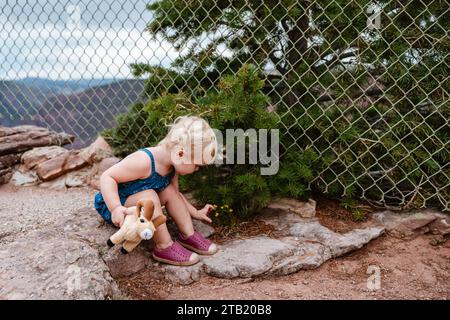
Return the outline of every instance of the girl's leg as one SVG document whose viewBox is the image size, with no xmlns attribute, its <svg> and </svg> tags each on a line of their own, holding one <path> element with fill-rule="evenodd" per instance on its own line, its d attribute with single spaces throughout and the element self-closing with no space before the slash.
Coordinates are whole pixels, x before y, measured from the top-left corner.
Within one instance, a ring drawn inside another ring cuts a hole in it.
<svg viewBox="0 0 450 320">
<path fill-rule="evenodd" d="M 139 200 L 144 199 L 151 199 L 154 203 L 154 214 L 153 218 L 163 214 L 162 211 L 160 200 L 157 193 L 153 190 L 146 190 L 139 192 L 128 197 L 126 201 L 124 206 L 127 207 L 135 206 Z M 173 242 L 167 228 L 166 224 L 162 224 L 156 230 L 153 238 L 158 249 L 164 249 L 170 247 L 173 243 Z"/>
<path fill-rule="evenodd" d="M 204 238 L 200 233 L 195 233 L 191 217 L 185 202 L 180 194 L 173 185 L 170 185 L 159 193 L 160 200 L 176 223 L 180 231 L 181 235 L 178 240 L 183 246 L 199 254 L 206 255 L 214 254 L 217 250 L 217 246 L 209 240 Z"/>
<path fill-rule="evenodd" d="M 183 236 L 188 237 L 194 234 L 194 229 L 191 216 L 190 215 L 187 207 L 184 201 L 179 193 L 173 185 L 170 185 L 162 191 L 158 193 L 158 195 L 162 205 L 166 205 L 165 206 L 168 212 L 175 222 Z"/>
</svg>

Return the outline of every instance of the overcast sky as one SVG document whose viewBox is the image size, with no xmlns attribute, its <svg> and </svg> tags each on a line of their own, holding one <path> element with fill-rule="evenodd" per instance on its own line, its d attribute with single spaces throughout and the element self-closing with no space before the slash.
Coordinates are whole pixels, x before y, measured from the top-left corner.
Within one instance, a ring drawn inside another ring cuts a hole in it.
<svg viewBox="0 0 450 320">
<path fill-rule="evenodd" d="M 151 19 L 151 13 L 144 7 L 152 0 L 0 0 L 0 79 L 18 79 L 26 77 L 38 77 L 56 79 L 122 78 L 131 77 L 129 64 L 135 62 L 145 62 L 167 66 L 178 55 L 168 44 L 150 39 L 150 35 L 144 30 L 146 25 Z"/>
</svg>

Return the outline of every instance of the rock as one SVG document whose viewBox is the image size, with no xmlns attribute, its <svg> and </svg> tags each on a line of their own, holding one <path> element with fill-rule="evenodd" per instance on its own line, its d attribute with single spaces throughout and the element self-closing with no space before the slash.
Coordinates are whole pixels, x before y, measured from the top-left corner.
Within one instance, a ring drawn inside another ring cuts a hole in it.
<svg viewBox="0 0 450 320">
<path fill-rule="evenodd" d="M 106 158 L 109 158 L 113 156 L 113 152 L 112 149 L 103 137 L 99 136 L 91 145 L 81 150 L 80 155 L 82 157 L 88 162 L 91 164 L 98 162 Z"/>
<path fill-rule="evenodd" d="M 15 242 L 4 245 L 0 251 L 0 299 L 108 299 L 120 294 L 119 289 L 109 274 L 108 269 L 99 256 L 96 250 L 83 242 L 67 239 L 54 232 L 34 232 Z"/>
<path fill-rule="evenodd" d="M 6 168 L 4 169 L 0 169 L 0 184 L 4 184 L 10 181 L 10 180 L 12 176 L 13 172 L 12 168 Z"/>
<path fill-rule="evenodd" d="M 90 167 L 86 167 L 79 170 L 70 172 L 65 175 L 66 179 L 65 178 L 65 183 L 67 187 L 78 187 L 88 185 L 91 179 L 92 179 L 94 168 Z"/>
<path fill-rule="evenodd" d="M 203 265 L 202 261 L 192 266 L 183 267 L 173 266 L 165 265 L 167 266 L 160 267 L 164 275 L 164 278 L 172 283 L 183 285 L 188 285 L 194 282 L 199 280 L 202 272 Z"/>
<path fill-rule="evenodd" d="M 134 250 L 127 254 L 124 254 L 120 252 L 121 245 L 116 245 L 115 247 L 108 250 L 102 256 L 104 261 L 108 267 L 111 275 L 114 278 L 132 275 L 142 270 L 146 267 L 149 262 L 150 256 L 150 252 L 140 247 L 135 248 Z"/>
<path fill-rule="evenodd" d="M 21 158 L 21 154 L 8 154 L 6 155 L 0 156 L 0 169 L 7 168 L 11 167 L 17 163 L 19 163 Z"/>
<path fill-rule="evenodd" d="M 0 156 L 8 154 L 17 154 L 31 149 L 35 147 L 38 147 L 54 145 L 63 145 L 71 143 L 74 141 L 74 136 L 63 133 L 57 133 L 41 127 L 27 125 L 10 128 L 4 127 L 0 127 Z"/>
<path fill-rule="evenodd" d="M 100 183 L 99 179 L 92 179 L 90 180 L 88 185 L 94 189 L 99 190 L 100 190 Z"/>
<path fill-rule="evenodd" d="M 281 275 L 287 275 L 298 271 L 304 269 L 314 269 L 318 267 L 328 260 L 332 258 L 332 254 L 330 249 L 324 245 L 317 243 L 301 242 L 303 243 L 297 244 L 295 254 L 290 257 L 281 260 L 275 263 L 270 273 Z"/>
<path fill-rule="evenodd" d="M 295 247 L 282 241 L 265 237 L 255 237 L 255 238 L 243 240 L 237 240 L 225 246 L 221 246 L 218 252 L 212 257 L 206 257 L 203 261 L 206 273 L 216 277 L 224 278 L 247 277 L 252 277 L 263 274 L 269 271 L 273 266 L 284 258 L 291 257 L 295 251 Z"/>
<path fill-rule="evenodd" d="M 71 187 L 81 187 L 86 185 L 90 182 L 92 172 L 92 168 L 89 167 L 76 171 L 69 172 L 55 179 L 49 181 L 41 182 L 39 185 L 40 187 L 58 190 L 64 190 Z"/>
<path fill-rule="evenodd" d="M 50 181 L 48 181 L 40 183 L 39 186 L 45 188 L 56 190 L 64 190 L 67 188 L 66 185 L 66 176 L 62 176 Z"/>
<path fill-rule="evenodd" d="M 308 202 L 304 202 L 289 198 L 280 198 L 282 199 L 277 199 L 272 202 L 268 205 L 268 208 L 282 210 L 295 213 L 299 215 L 304 218 L 311 218 L 315 216 L 316 208 L 316 203 L 313 199 L 309 199 Z"/>
<path fill-rule="evenodd" d="M 281 236 L 290 236 L 289 230 L 291 226 L 297 223 L 303 223 L 311 221 L 317 221 L 317 218 L 303 218 L 295 213 L 288 211 L 279 210 L 277 209 L 265 208 L 257 218 L 261 220 L 265 223 L 274 227 Z"/>
<path fill-rule="evenodd" d="M 65 184 L 66 187 L 78 187 L 82 186 L 86 184 L 85 176 L 83 176 L 83 174 L 79 172 L 71 172 L 66 175 Z"/>
<path fill-rule="evenodd" d="M 28 186 L 37 184 L 39 180 L 37 176 L 34 172 L 27 172 L 23 173 L 19 171 L 15 171 L 12 176 L 11 181 L 12 184 L 16 186 Z"/>
<path fill-rule="evenodd" d="M 338 234 L 321 225 L 317 221 L 303 220 L 293 225 L 289 230 L 290 235 L 279 239 L 273 239 L 266 237 L 257 237 L 243 240 L 239 240 L 220 246 L 219 252 L 212 257 L 204 257 L 203 262 L 205 272 L 210 275 L 223 278 L 252 277 L 271 274 L 286 275 L 302 269 L 310 269 L 317 268 L 326 261 L 362 247 L 371 240 L 379 236 L 384 232 L 384 228 L 378 227 L 354 230 L 345 234 Z"/>
<path fill-rule="evenodd" d="M 308 241 L 316 241 L 328 247 L 331 251 L 332 257 L 336 257 L 360 248 L 371 240 L 378 237 L 385 232 L 383 227 L 376 227 L 361 229 L 356 229 L 344 234 L 338 234 L 323 226 L 319 222 L 315 221 L 314 222 L 304 223 L 298 223 L 292 226 L 289 231 L 291 235 Z"/>
<path fill-rule="evenodd" d="M 121 159 L 116 157 L 110 157 L 102 159 L 99 163 L 95 163 L 93 166 L 92 173 L 89 180 L 88 181 L 89 186 L 90 186 L 95 189 L 100 190 L 100 178 L 104 171 L 105 171 L 115 164 L 119 162 Z"/>
<path fill-rule="evenodd" d="M 115 157 L 110 157 L 102 159 L 98 165 L 98 168 L 96 173 L 99 177 L 105 171 L 120 161 L 122 159 Z"/>
<path fill-rule="evenodd" d="M 69 151 L 64 148 L 59 146 L 49 146 L 47 147 L 40 147 L 34 148 L 26 152 L 22 155 L 21 160 L 26 169 L 32 169 L 40 163 L 50 159 L 55 158 Z"/>
<path fill-rule="evenodd" d="M 204 236 L 203 237 L 207 238 L 214 234 L 215 230 L 211 225 L 204 223 L 201 221 L 197 220 L 193 220 L 194 229 Z"/>
<path fill-rule="evenodd" d="M 446 236 L 450 235 L 450 217 L 446 217 L 444 218 L 439 218 L 432 222 L 429 226 L 430 231 L 432 234 Z"/>
<path fill-rule="evenodd" d="M 109 237 L 118 229 L 104 221 L 93 207 L 86 208 L 72 212 L 70 216 L 62 217 L 59 218 L 55 221 L 54 228 L 62 230 L 67 238 L 75 239 L 87 243 L 96 248 L 101 248 L 103 253 L 107 249 L 106 242 Z"/>
<path fill-rule="evenodd" d="M 442 234 L 446 228 L 445 224 L 449 222 L 449 217 L 436 211 L 429 209 L 426 210 L 409 212 L 410 213 L 401 213 L 401 214 L 390 211 L 385 211 L 379 212 L 373 215 L 376 221 L 385 226 L 390 235 L 399 238 L 411 238 L 421 234 L 425 234 L 434 230 L 435 234 Z"/>
<path fill-rule="evenodd" d="M 201 203 L 193 196 L 193 192 L 184 192 L 183 195 L 191 204 L 197 207 L 197 206 L 201 206 Z"/>
<path fill-rule="evenodd" d="M 210 237 L 215 231 L 214 227 L 201 221 L 197 220 L 193 220 L 194 229 L 199 232 L 206 238 Z M 173 239 L 177 237 L 179 232 L 178 228 L 172 218 L 171 219 L 169 215 L 169 218 L 166 224 L 167 224 L 168 230 Z M 166 210 L 163 206 L 163 211 L 166 216 L 168 215 Z"/>
<path fill-rule="evenodd" d="M 86 159 L 85 159 L 79 155 L 79 151 L 71 150 L 56 157 L 43 162 L 36 166 L 36 171 L 38 175 L 41 180 L 46 181 L 52 180 L 68 172 L 79 169 L 83 168 L 89 164 Z"/>
<path fill-rule="evenodd" d="M 142 241 L 140 245 L 131 252 L 125 255 L 120 252 L 121 245 L 117 245 L 110 249 L 106 244 L 107 239 L 119 229 L 104 222 L 93 207 L 80 210 L 76 211 L 69 217 L 58 219 L 55 223 L 55 228 L 63 229 L 66 237 L 72 239 L 86 243 L 97 250 L 109 269 L 112 277 L 118 277 L 129 276 L 144 269 L 149 262 L 152 243 L 149 241 Z"/>
</svg>

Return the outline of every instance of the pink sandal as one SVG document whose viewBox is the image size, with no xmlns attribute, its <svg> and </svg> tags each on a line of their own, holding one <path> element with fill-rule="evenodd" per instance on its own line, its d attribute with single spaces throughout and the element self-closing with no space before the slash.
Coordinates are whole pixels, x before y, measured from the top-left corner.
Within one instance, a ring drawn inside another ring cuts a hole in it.
<svg viewBox="0 0 450 320">
<path fill-rule="evenodd" d="M 196 264 L 200 260 L 197 254 L 190 251 L 186 249 L 177 242 L 175 241 L 170 247 L 163 249 L 159 249 L 155 248 L 152 255 L 155 260 L 165 263 L 173 265 L 183 266 L 187 266 Z"/>
<path fill-rule="evenodd" d="M 218 250 L 217 246 L 211 241 L 203 237 L 199 232 L 195 231 L 194 234 L 186 238 L 181 234 L 179 234 L 178 239 L 181 245 L 199 254 L 204 255 L 211 255 L 215 254 Z"/>
</svg>

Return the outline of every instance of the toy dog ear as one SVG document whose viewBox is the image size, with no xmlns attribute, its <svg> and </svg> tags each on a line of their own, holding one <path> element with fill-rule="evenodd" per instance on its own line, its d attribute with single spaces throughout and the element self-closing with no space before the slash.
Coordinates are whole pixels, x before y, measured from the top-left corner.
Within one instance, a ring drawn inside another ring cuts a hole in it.
<svg viewBox="0 0 450 320">
<path fill-rule="evenodd" d="M 148 220 L 150 222 L 154 212 L 154 204 L 152 200 L 146 199 L 144 200 L 139 200 L 137 204 L 137 208 L 139 216 L 142 208 L 143 206 L 144 210 L 143 214 L 144 218 Z"/>
<path fill-rule="evenodd" d="M 159 216 L 152 221 L 154 225 L 155 229 L 158 228 L 158 227 L 166 222 L 166 217 L 163 215 L 161 215 Z"/>
</svg>

